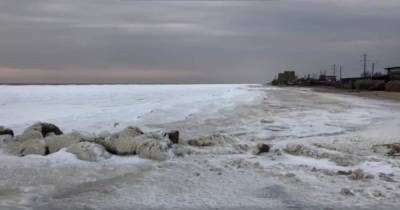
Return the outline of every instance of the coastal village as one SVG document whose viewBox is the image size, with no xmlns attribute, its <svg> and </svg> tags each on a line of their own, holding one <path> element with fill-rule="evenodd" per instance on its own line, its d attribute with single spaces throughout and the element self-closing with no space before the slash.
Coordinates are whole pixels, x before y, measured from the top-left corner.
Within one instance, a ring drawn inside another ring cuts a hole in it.
<svg viewBox="0 0 400 210">
<path fill-rule="evenodd" d="M 338 76 L 336 73 L 336 65 L 334 65 L 331 75 L 325 72 L 320 72 L 319 76 L 313 75 L 314 76 L 308 75 L 303 77 L 299 77 L 296 75 L 296 71 L 286 71 L 279 73 L 277 77 L 271 82 L 272 85 L 289 86 L 307 86 L 328 87 L 332 87 L 340 89 L 344 89 L 360 91 L 362 90 L 373 91 L 381 91 L 400 92 L 400 66 L 396 66 L 386 67 L 384 73 L 378 72 L 374 72 L 374 65 L 372 65 L 372 72 L 367 72 L 364 64 L 364 72 L 358 77 L 352 77 L 342 78 L 342 68 L 340 65 L 340 70 Z"/>
</svg>

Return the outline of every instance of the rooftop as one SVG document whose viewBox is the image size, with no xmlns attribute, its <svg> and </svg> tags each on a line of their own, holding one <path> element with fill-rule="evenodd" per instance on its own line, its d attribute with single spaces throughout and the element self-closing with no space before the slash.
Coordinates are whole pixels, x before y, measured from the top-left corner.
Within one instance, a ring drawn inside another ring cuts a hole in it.
<svg viewBox="0 0 400 210">
<path fill-rule="evenodd" d="M 396 69 L 400 69 L 400 66 L 395 66 L 393 67 L 388 67 L 384 69 L 391 71 L 390 70 Z"/>
</svg>

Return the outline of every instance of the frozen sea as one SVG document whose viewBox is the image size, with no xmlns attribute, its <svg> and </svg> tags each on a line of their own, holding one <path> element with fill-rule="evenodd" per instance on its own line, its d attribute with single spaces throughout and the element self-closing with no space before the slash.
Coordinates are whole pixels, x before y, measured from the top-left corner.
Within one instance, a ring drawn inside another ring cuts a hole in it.
<svg viewBox="0 0 400 210">
<path fill-rule="evenodd" d="M 371 145 L 398 142 L 400 134 L 400 104 L 396 102 L 376 100 L 341 94 L 323 93 L 304 88 L 284 88 L 256 85 L 70 85 L 66 86 L 0 86 L 0 124 L 11 128 L 20 133 L 23 129 L 37 121 L 53 122 L 67 132 L 74 130 L 93 132 L 122 130 L 127 125 L 139 126 L 145 130 L 167 130 L 176 129 L 180 131 L 182 141 L 178 146 L 191 152 L 182 157 L 172 155 L 168 160 L 160 162 L 142 159 L 135 156 L 116 156 L 95 162 L 82 161 L 64 150 L 45 156 L 31 155 L 20 157 L 8 154 L 0 149 L 0 209 L 235 209 L 398 209 L 400 190 L 400 160 L 376 153 L 371 149 Z M 221 145 L 198 147 L 188 145 L 186 140 L 214 134 L 228 135 L 230 140 Z M 338 170 L 346 171 L 360 169 L 372 175 L 371 179 L 353 180 L 346 176 L 337 174 Z M 271 152 L 261 155 L 254 155 L 253 150 L 258 143 L 272 144 Z M 289 144 L 302 145 L 308 151 L 297 155 L 285 151 Z M 351 194 L 342 193 L 345 187 Z"/>
<path fill-rule="evenodd" d="M 144 126 L 148 124 L 160 124 L 182 120 L 190 116 L 198 114 L 211 116 L 221 109 L 228 109 L 243 103 L 248 103 L 260 96 L 260 92 L 248 91 L 247 85 L 54 85 L 45 86 L 0 86 L 0 125 L 11 127 L 18 133 L 35 122 L 40 121 L 54 123 L 67 131 L 76 130 L 81 130 L 89 132 L 112 131 L 128 125 Z"/>
</svg>

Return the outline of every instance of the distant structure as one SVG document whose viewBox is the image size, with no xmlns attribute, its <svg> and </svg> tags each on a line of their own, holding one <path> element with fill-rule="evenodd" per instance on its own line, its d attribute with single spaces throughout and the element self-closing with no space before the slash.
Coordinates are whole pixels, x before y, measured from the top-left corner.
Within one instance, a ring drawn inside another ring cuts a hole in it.
<svg viewBox="0 0 400 210">
<path fill-rule="evenodd" d="M 390 81 L 391 80 L 400 80 L 400 66 L 397 66 L 393 67 L 389 67 L 384 69 L 387 71 L 387 75 Z"/>
<path fill-rule="evenodd" d="M 324 82 L 336 82 L 337 80 L 335 75 L 329 75 L 321 74 L 319 78 L 319 81 Z"/>
<path fill-rule="evenodd" d="M 388 74 L 383 74 L 380 72 L 375 72 L 375 63 L 372 63 L 371 73 L 366 70 L 366 53 L 363 56 L 363 72 L 360 77 L 356 77 L 342 78 L 342 67 L 343 66 L 339 65 L 339 80 L 337 79 L 336 74 L 336 64 L 333 64 L 332 75 L 327 75 L 326 70 L 322 71 L 321 69 L 319 77 L 315 74 L 311 77 L 310 73 L 301 78 L 297 78 L 295 71 L 285 71 L 277 75 L 271 83 L 273 85 L 308 86 L 318 86 L 333 87 L 345 89 L 356 90 L 386 91 L 396 91 L 400 92 L 400 66 L 396 66 L 385 68 Z"/>
<path fill-rule="evenodd" d="M 284 71 L 283 73 L 279 73 L 278 76 L 278 77 L 276 81 L 277 84 L 284 84 L 288 85 L 293 84 L 297 79 L 297 75 L 296 77 L 295 71 Z"/>
</svg>

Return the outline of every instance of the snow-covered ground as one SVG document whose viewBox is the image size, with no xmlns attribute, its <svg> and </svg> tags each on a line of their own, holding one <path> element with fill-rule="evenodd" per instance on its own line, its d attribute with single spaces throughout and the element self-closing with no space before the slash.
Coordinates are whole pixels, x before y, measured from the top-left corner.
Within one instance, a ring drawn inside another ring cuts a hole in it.
<svg viewBox="0 0 400 210">
<path fill-rule="evenodd" d="M 400 160 L 372 152 L 371 146 L 376 144 L 400 142 L 400 103 L 388 101 L 382 101 L 337 94 L 315 92 L 309 89 L 268 87 L 253 85 L 196 85 L 190 86 L 34 86 L 25 87 L 0 86 L 0 123 L 20 131 L 32 122 L 40 120 L 53 122 L 68 131 L 74 129 L 97 132 L 103 130 L 118 130 L 129 124 L 143 126 L 147 129 L 163 130 L 177 129 L 181 132 L 183 140 L 219 133 L 229 136 L 234 140 L 221 145 L 193 149 L 195 153 L 182 157 L 173 157 L 167 161 L 159 162 L 141 159 L 135 156 L 119 157 L 114 155 L 111 159 L 94 162 L 81 161 L 63 150 L 47 156 L 35 156 L 17 157 L 2 153 L 0 157 L 0 208 L 67 209 L 161 209 L 397 209 L 400 204 Z M 252 155 L 252 148 L 258 143 L 267 143 L 273 145 L 272 151 L 263 155 Z M 338 175 L 338 171 L 353 171 L 360 169 L 369 176 L 353 180 L 350 176 Z M 304 150 L 298 153 L 285 151 L 288 145 L 302 145 Z M 112 126 L 116 122 L 121 124 L 116 127 Z"/>
</svg>

